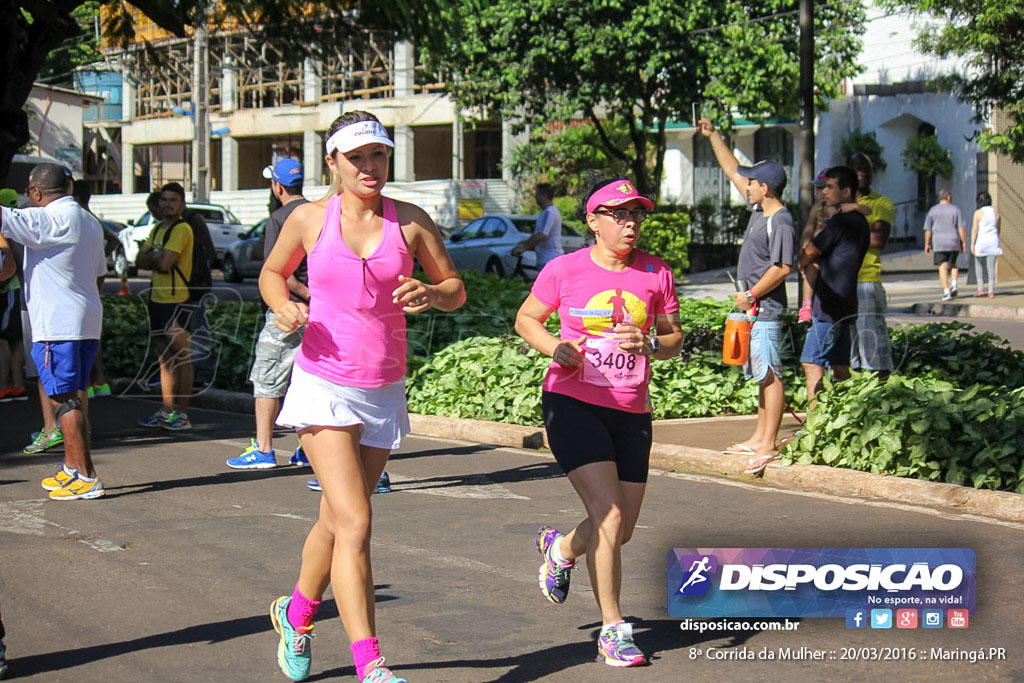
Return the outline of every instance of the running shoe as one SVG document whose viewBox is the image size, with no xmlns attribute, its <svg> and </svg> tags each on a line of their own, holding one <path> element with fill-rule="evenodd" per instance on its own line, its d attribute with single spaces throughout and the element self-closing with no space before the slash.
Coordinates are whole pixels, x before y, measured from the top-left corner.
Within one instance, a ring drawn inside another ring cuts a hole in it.
<svg viewBox="0 0 1024 683">
<path fill-rule="evenodd" d="M 300 444 L 297 447 L 295 452 L 289 459 L 289 465 L 309 467 L 311 465 Z"/>
<path fill-rule="evenodd" d="M 306 485 L 308 489 L 319 492 L 323 490 L 317 478 L 315 478 L 307 481 Z"/>
<path fill-rule="evenodd" d="M 97 477 L 91 481 L 86 481 L 76 474 L 75 478 L 60 489 L 50 491 L 49 498 L 55 500 L 70 500 L 93 499 L 98 498 L 103 496 L 105 492 L 101 480 Z"/>
<path fill-rule="evenodd" d="M 48 433 L 38 432 L 33 438 L 32 442 L 23 449 L 24 454 L 36 454 L 44 452 L 52 448 L 63 444 L 62 430 L 58 427 Z"/>
<path fill-rule="evenodd" d="M 408 683 L 406 679 L 395 676 L 385 664 L 385 658 L 381 657 L 368 664 L 365 668 L 361 679 L 361 683 Z"/>
<path fill-rule="evenodd" d="M 9 391 L 9 396 L 11 400 L 18 401 L 28 401 L 28 395 L 27 391 L 24 387 L 19 389 L 17 388 L 11 388 Z"/>
<path fill-rule="evenodd" d="M 227 460 L 226 465 L 234 469 L 268 469 L 276 467 L 276 460 L 274 448 L 267 452 L 263 452 L 258 449 L 256 441 L 253 438 L 249 447 L 244 450 L 241 455 Z"/>
<path fill-rule="evenodd" d="M 271 606 L 270 615 L 274 629 L 280 636 L 278 648 L 278 663 L 283 673 L 290 679 L 294 681 L 300 681 L 305 679 L 309 676 L 311 664 L 311 641 L 314 636 L 312 625 L 305 629 L 295 629 L 288 620 L 287 616 L 288 606 L 291 600 L 290 596 L 282 596 L 273 602 Z"/>
<path fill-rule="evenodd" d="M 602 628 L 598 641 L 598 654 L 597 659 L 613 667 L 627 667 L 642 666 L 647 663 L 643 654 L 635 645 L 633 641 L 632 625 L 625 622 L 619 622 Z"/>
<path fill-rule="evenodd" d="M 388 493 L 392 491 L 390 479 L 386 471 L 381 473 L 381 475 L 376 485 L 374 493 L 380 494 L 384 493 Z"/>
<path fill-rule="evenodd" d="M 944 301 L 948 301 L 952 300 L 953 296 L 950 292 L 945 292 L 940 300 Z"/>
<path fill-rule="evenodd" d="M 53 475 L 42 480 L 41 487 L 48 491 L 54 491 L 64 487 L 77 477 L 77 471 L 66 468 L 66 465 L 62 465 L 62 467 Z"/>
<path fill-rule="evenodd" d="M 192 426 L 186 414 L 175 411 L 174 410 L 168 418 L 159 425 L 162 428 L 169 431 L 180 431 L 192 429 Z"/>
<path fill-rule="evenodd" d="M 956 282 L 953 282 L 950 288 L 950 291 L 951 297 L 956 298 L 958 295 L 958 286 Z"/>
<path fill-rule="evenodd" d="M 563 538 L 564 534 L 557 530 L 547 526 L 543 526 L 537 531 L 536 546 L 544 559 L 539 569 L 539 585 L 545 597 L 554 604 L 561 604 L 565 602 L 570 585 L 570 573 L 576 562 L 560 565 L 551 558 L 551 548 Z"/>
<path fill-rule="evenodd" d="M 139 419 L 137 423 L 144 427 L 155 428 L 161 427 L 174 413 L 168 414 L 163 413 L 163 411 L 159 410 L 147 417 Z"/>
</svg>

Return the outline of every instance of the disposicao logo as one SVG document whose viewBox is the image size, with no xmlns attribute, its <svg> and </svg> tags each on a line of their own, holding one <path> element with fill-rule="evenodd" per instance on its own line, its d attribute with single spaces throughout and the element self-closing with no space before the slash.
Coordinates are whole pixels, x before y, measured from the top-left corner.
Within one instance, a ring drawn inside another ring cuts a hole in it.
<svg viewBox="0 0 1024 683">
<path fill-rule="evenodd" d="M 969 548 L 684 548 L 671 550 L 668 555 L 667 586 L 667 608 L 672 617 L 849 617 L 855 611 L 914 609 L 955 607 L 972 614 L 975 607 L 975 553 Z"/>
</svg>

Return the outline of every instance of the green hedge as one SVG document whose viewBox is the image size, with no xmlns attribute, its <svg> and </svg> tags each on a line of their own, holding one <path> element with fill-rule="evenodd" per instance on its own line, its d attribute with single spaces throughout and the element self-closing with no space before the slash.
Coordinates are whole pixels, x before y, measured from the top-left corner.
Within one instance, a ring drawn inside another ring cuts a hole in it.
<svg viewBox="0 0 1024 683">
<path fill-rule="evenodd" d="M 934 378 L 893 375 L 884 380 L 865 373 L 839 385 L 827 382 L 814 411 L 809 415 L 806 425 L 807 435 L 793 442 L 785 451 L 787 457 L 802 464 L 821 464 L 879 473 L 1024 493 L 1024 467 L 1018 445 L 1024 442 L 1024 387 L 1007 392 L 1004 388 L 978 384 L 964 386 Z"/>
</svg>

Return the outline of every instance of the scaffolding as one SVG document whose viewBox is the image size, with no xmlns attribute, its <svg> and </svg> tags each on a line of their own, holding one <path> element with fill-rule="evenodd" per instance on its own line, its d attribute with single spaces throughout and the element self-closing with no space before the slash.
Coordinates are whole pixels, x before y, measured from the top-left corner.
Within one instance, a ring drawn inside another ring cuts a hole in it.
<svg viewBox="0 0 1024 683">
<path fill-rule="evenodd" d="M 286 58 L 282 50 L 246 31 L 236 30 L 214 32 L 209 41 L 209 62 L 210 66 L 209 101 L 211 112 L 269 108 L 290 105 L 309 106 L 342 100 L 391 98 L 395 96 L 396 78 L 392 45 L 380 45 L 371 33 L 357 44 L 351 41 L 338 46 L 323 60 L 296 63 Z M 134 87 L 132 121 L 181 115 L 192 101 L 192 68 L 195 45 L 191 38 L 166 38 L 153 43 L 132 45 L 126 48 L 107 49 L 108 59 L 119 62 L 125 76 Z M 415 65 L 413 93 L 438 92 L 444 85 L 430 76 L 423 65 Z M 223 102 L 225 73 L 230 73 L 234 79 L 232 102 Z M 318 84 L 313 90 L 305 86 L 312 81 Z"/>
</svg>

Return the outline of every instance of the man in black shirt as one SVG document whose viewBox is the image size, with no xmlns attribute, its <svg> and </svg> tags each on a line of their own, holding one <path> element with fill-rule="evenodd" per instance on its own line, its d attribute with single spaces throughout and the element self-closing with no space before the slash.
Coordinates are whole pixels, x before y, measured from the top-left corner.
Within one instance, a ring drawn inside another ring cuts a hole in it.
<svg viewBox="0 0 1024 683">
<path fill-rule="evenodd" d="M 242 454 L 226 461 L 228 466 L 237 469 L 263 469 L 276 467 L 276 457 L 272 446 L 273 426 L 289 383 L 295 353 L 301 343 L 304 326 L 290 333 L 284 333 L 276 328 L 274 311 L 265 310 L 265 327 L 260 334 L 249 379 L 254 385 L 256 428 L 256 438 Z M 271 179 L 271 190 L 280 205 L 271 215 L 264 227 L 264 259 L 271 252 L 287 219 L 296 208 L 308 201 L 302 196 L 303 166 L 294 159 L 286 158 L 264 169 L 264 177 Z M 308 303 L 309 293 L 306 283 L 306 267 L 304 259 L 287 282 L 293 299 Z M 309 464 L 300 450 L 290 459 L 290 464 Z"/>
<path fill-rule="evenodd" d="M 814 290 L 812 324 L 807 335 L 801 358 L 806 377 L 809 406 L 813 406 L 814 396 L 821 387 L 825 368 L 830 366 L 837 381 L 849 378 L 851 330 L 858 313 L 857 276 L 870 242 L 870 229 L 865 217 L 860 212 L 838 212 L 828 221 L 823 230 L 800 252 L 800 265 L 803 270 L 816 262 L 819 267 L 817 275 L 811 284 Z M 826 174 L 826 184 L 822 191 L 826 205 L 835 206 L 854 201 L 858 185 L 858 176 L 849 167 L 839 166 L 830 169 Z"/>
</svg>

